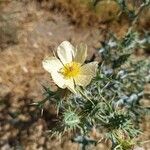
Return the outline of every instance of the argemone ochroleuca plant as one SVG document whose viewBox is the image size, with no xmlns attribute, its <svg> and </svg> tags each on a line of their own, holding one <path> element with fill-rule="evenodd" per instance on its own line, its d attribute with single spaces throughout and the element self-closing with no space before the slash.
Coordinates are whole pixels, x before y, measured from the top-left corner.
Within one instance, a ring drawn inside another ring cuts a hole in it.
<svg viewBox="0 0 150 150">
<path fill-rule="evenodd" d="M 147 49 L 148 41 L 147 33 L 141 37 L 139 33 L 135 31 L 133 27 L 137 21 L 139 14 L 149 3 L 145 1 L 138 10 L 133 19 L 132 24 L 125 35 L 121 38 L 112 33 L 108 33 L 105 40 L 101 42 L 101 47 L 97 49 L 97 50 L 101 57 L 98 68 L 98 62 L 84 63 L 87 55 L 87 47 L 83 45 L 76 47 L 74 47 L 67 41 L 62 42 L 58 47 L 56 56 L 47 58 L 42 62 L 44 69 L 50 73 L 54 82 L 61 88 L 67 88 L 72 92 L 78 94 L 67 94 L 64 96 L 63 90 L 52 91 L 49 87 L 43 86 L 44 90 L 44 98 L 42 101 L 33 104 L 40 108 L 42 114 L 44 108 L 45 102 L 55 106 L 57 110 L 57 114 L 54 127 L 49 130 L 51 137 L 56 136 L 61 138 L 67 134 L 72 136 L 72 141 L 81 144 L 81 148 L 84 149 L 90 145 L 96 145 L 108 140 L 111 142 L 109 149 L 124 150 L 134 149 L 136 144 L 135 138 L 141 133 L 139 124 L 142 120 L 144 115 L 148 112 L 148 108 L 141 105 L 140 100 L 142 99 L 144 92 L 144 85 L 150 82 L 149 72 L 150 62 L 145 56 L 144 60 L 136 60 L 133 54 L 135 50 L 139 48 L 144 50 Z M 121 7 L 125 5 L 125 1 L 121 0 L 123 2 L 117 1 Z M 96 138 L 92 136 L 93 131 L 99 134 Z M 132 12 L 127 10 L 132 16 Z"/>
<path fill-rule="evenodd" d="M 75 88 L 77 85 L 80 86 L 84 87 L 88 85 L 93 77 L 96 75 L 97 65 L 98 67 L 98 62 L 94 61 L 87 64 L 84 64 L 85 60 L 87 56 L 87 47 L 82 45 L 81 45 L 78 47 L 73 47 L 70 42 L 66 41 L 64 41 L 58 46 L 57 51 L 57 56 L 53 57 L 49 57 L 44 60 L 42 62 L 44 69 L 50 73 L 54 82 L 61 88 L 68 88 L 71 92 L 75 93 L 77 92 Z"/>
</svg>

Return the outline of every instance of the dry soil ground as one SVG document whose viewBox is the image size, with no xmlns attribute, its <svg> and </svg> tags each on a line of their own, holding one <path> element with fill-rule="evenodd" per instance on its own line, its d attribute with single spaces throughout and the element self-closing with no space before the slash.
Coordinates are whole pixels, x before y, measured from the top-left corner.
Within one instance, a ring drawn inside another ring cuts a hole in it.
<svg viewBox="0 0 150 150">
<path fill-rule="evenodd" d="M 87 43 L 89 48 L 89 58 L 95 51 L 94 49 L 100 46 L 100 41 L 104 38 L 105 32 L 110 26 L 102 22 L 98 27 L 79 27 L 79 22 L 76 26 L 63 11 L 59 11 L 55 9 L 52 11 L 44 4 L 44 8 L 41 8 L 41 4 L 34 1 L 26 0 L 20 0 L 0 1 L 0 150 L 23 150 L 21 149 L 29 150 L 57 150 L 61 149 L 68 150 L 74 150 L 79 148 L 78 145 L 68 142 L 64 142 L 60 144 L 60 142 L 56 140 L 50 140 L 46 132 L 52 125 L 51 121 L 53 118 L 53 109 L 46 105 L 45 114 L 41 118 L 37 109 L 28 105 L 34 101 L 35 102 L 42 99 L 42 89 L 41 84 L 49 85 L 50 83 L 55 88 L 54 84 L 50 79 L 49 74 L 44 71 L 41 65 L 41 62 L 46 55 L 51 55 L 53 50 L 55 50 L 59 43 L 65 40 L 68 40 L 75 44 L 82 42 Z M 114 25 L 112 28 L 118 35 L 122 35 L 128 27 L 128 23 L 122 23 L 123 25 L 121 28 Z M 150 127 L 147 117 L 147 121 L 143 125 L 144 129 L 146 129 L 146 134 L 141 137 L 142 140 L 147 140 L 150 138 L 150 134 L 147 134 Z M 150 147 L 145 144 L 148 150 Z M 100 149 L 101 145 L 100 146 L 95 149 Z M 52 1 L 48 3 L 50 6 Z"/>
</svg>

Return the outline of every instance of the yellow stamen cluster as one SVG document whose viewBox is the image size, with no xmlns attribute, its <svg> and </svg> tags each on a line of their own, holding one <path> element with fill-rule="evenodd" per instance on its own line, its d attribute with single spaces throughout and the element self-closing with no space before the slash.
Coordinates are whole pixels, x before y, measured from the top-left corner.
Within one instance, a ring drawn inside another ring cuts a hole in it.
<svg viewBox="0 0 150 150">
<path fill-rule="evenodd" d="M 60 73 L 64 76 L 64 78 L 68 79 L 74 77 L 76 77 L 80 72 L 81 64 L 80 63 L 72 62 L 70 63 L 65 64 L 63 68 L 60 69 Z"/>
</svg>

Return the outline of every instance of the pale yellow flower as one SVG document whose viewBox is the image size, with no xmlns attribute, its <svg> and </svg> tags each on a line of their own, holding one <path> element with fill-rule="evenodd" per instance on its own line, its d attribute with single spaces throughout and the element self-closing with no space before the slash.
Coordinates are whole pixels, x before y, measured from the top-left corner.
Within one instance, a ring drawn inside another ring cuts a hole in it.
<svg viewBox="0 0 150 150">
<path fill-rule="evenodd" d="M 85 87 L 86 86 L 90 83 L 92 78 L 96 75 L 97 65 L 98 67 L 98 62 L 93 62 L 86 64 L 84 64 L 84 62 L 87 56 L 87 47 L 85 47 L 82 45 L 81 44 L 78 48 L 74 48 L 69 41 L 64 41 L 58 46 L 57 51 L 58 58 L 56 57 L 49 57 L 44 60 L 43 61 L 42 63 L 45 70 L 47 70 L 51 75 L 54 82 L 61 88 L 68 88 L 71 92 L 76 93 L 75 87 L 77 85 Z"/>
</svg>

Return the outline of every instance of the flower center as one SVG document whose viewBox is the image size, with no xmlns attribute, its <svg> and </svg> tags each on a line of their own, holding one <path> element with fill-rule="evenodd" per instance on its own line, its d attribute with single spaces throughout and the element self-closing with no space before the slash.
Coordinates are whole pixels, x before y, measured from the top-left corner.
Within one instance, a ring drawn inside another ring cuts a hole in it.
<svg viewBox="0 0 150 150">
<path fill-rule="evenodd" d="M 81 63 L 80 65 L 80 63 L 73 62 L 65 64 L 63 68 L 60 69 L 60 73 L 64 75 L 63 76 L 66 78 L 69 78 L 77 76 L 80 72 Z"/>
</svg>

